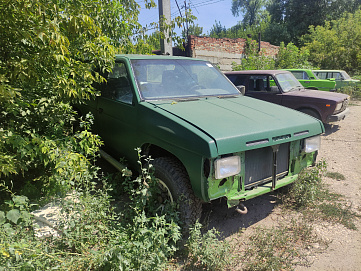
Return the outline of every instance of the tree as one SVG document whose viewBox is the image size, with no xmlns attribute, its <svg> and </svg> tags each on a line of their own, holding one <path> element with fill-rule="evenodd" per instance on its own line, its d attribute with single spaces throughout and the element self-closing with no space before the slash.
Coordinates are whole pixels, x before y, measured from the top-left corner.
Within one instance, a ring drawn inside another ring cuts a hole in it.
<svg viewBox="0 0 361 271">
<path fill-rule="evenodd" d="M 298 45 L 300 44 L 299 38 L 303 35 L 307 33 L 310 25 L 316 26 L 323 25 L 326 20 L 337 19 L 341 17 L 344 12 L 349 12 L 354 13 L 361 4 L 359 0 L 334 0 L 330 1 L 322 0 L 306 0 L 302 1 L 294 0 L 270 0 L 268 3 L 266 8 L 271 17 L 270 29 L 266 30 L 268 40 L 274 44 L 279 44 L 278 40 L 281 34 L 285 43 L 292 42 Z M 274 30 L 276 34 L 272 35 Z"/>
<path fill-rule="evenodd" d="M 191 24 L 188 28 L 188 30 L 182 30 L 182 37 L 186 40 L 189 34 L 190 35 L 198 36 L 202 35 L 203 29 L 203 27 L 201 27 L 197 24 Z"/>
<path fill-rule="evenodd" d="M 258 50 L 258 45 L 256 41 L 248 38 L 246 41 L 246 45 L 245 49 L 244 56 L 241 60 L 241 64 L 237 65 L 233 62 L 232 69 L 233 71 L 244 70 L 261 70 L 274 69 L 275 67 L 275 62 L 273 58 L 269 56 L 266 55 L 263 50 L 260 53 Z"/>
<path fill-rule="evenodd" d="M 303 37 L 305 47 L 310 53 L 310 59 L 314 65 L 324 69 L 343 69 L 352 73 L 361 71 L 361 55 L 360 51 L 361 45 L 361 10 L 359 10 L 353 14 L 349 13 L 337 20 L 327 21 L 324 26 L 311 26 L 308 34 Z"/>
<path fill-rule="evenodd" d="M 226 27 L 221 25 L 221 22 L 219 22 L 215 21 L 215 23 L 212 27 L 210 31 L 209 36 L 215 38 L 220 38 L 225 37 L 226 29 Z"/>
<path fill-rule="evenodd" d="M 0 167 L 0 181 L 8 183 L 15 180 L 15 185 L 26 184 L 28 192 L 33 190 L 37 194 L 45 189 L 55 191 L 92 177 L 90 159 L 94 156 L 102 141 L 96 136 L 89 132 L 89 125 L 84 123 L 83 128 L 74 133 L 72 128 L 76 115 L 70 104 L 84 101 L 96 93 L 92 84 L 103 82 L 103 78 L 98 72 L 94 72 L 93 67 L 100 67 L 103 71 L 111 69 L 115 52 L 149 52 L 150 48 L 134 33 L 140 33 L 141 27 L 137 21 L 140 6 L 133 0 L 75 0 L 22 0 L 14 1 L 0 0 Z"/>
<path fill-rule="evenodd" d="M 307 49 L 305 48 L 300 49 L 292 43 L 287 44 L 287 47 L 282 41 L 275 61 L 275 65 L 277 69 L 282 69 L 303 68 L 311 68 L 311 66 L 308 60 L 309 58 L 309 53 Z"/>
<path fill-rule="evenodd" d="M 236 16 L 242 15 L 244 17 L 243 18 L 242 22 L 246 25 L 252 26 L 260 23 L 262 17 L 264 12 L 263 8 L 265 5 L 266 1 L 264 0 L 232 0 L 232 6 L 231 10 L 233 15 Z"/>
</svg>

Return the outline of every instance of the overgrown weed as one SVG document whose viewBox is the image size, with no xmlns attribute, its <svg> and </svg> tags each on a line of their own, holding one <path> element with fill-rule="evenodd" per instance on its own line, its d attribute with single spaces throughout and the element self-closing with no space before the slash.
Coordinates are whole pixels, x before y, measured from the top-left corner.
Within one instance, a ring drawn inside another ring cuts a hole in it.
<svg viewBox="0 0 361 271">
<path fill-rule="evenodd" d="M 325 176 L 336 180 L 344 180 L 346 179 L 344 175 L 340 173 L 336 172 L 326 172 Z"/>
<path fill-rule="evenodd" d="M 352 100 L 361 100 L 361 84 L 359 83 L 353 86 L 348 86 L 342 87 L 342 88 L 338 90 L 338 92 L 346 94 L 350 96 Z"/>
<path fill-rule="evenodd" d="M 311 226 L 304 220 L 298 220 L 292 219 L 289 223 L 270 228 L 261 227 L 257 227 L 254 234 L 249 239 L 248 245 L 244 254 L 244 266 L 243 270 L 292 270 L 294 265 L 309 265 L 307 258 L 309 248 L 313 247 L 316 244 L 321 247 L 327 247 L 327 243 L 322 240 L 315 235 Z"/>
<path fill-rule="evenodd" d="M 315 167 L 303 170 L 296 182 L 290 186 L 286 194 L 278 194 L 285 208 L 288 208 L 298 210 L 306 214 L 304 217 L 309 220 L 317 220 L 319 219 L 333 223 L 339 223 L 350 229 L 356 230 L 353 220 L 358 216 L 346 203 L 343 196 L 340 194 L 331 192 L 326 186 L 322 179 L 323 176 L 332 177 L 336 179 L 344 179 L 344 175 L 337 173 L 327 172 L 327 165 L 325 161 L 320 161 Z"/>
<path fill-rule="evenodd" d="M 227 243 L 218 241 L 219 234 L 215 229 L 205 233 L 200 232 L 200 224 L 195 225 L 190 234 L 190 238 L 186 241 L 187 247 L 183 247 L 182 235 L 175 206 L 167 202 L 163 202 L 160 209 L 155 203 L 157 184 L 152 175 L 152 167 L 149 163 L 135 179 L 129 175 L 127 170 L 122 171 L 124 176 L 115 175 L 123 185 L 122 189 L 128 193 L 128 198 L 125 204 L 119 208 L 115 201 L 113 188 L 111 184 L 110 176 L 99 176 L 97 182 L 90 178 L 75 186 L 72 195 L 61 200 L 60 220 L 56 227 L 59 237 L 51 236 L 36 237 L 33 219 L 33 215 L 30 211 L 31 206 L 27 197 L 14 195 L 9 188 L 2 185 L 11 200 L 7 201 L 7 208 L 0 212 L 0 270 L 17 269 L 26 269 L 37 270 L 45 267 L 66 270 L 164 270 L 168 265 L 168 261 L 179 251 L 188 256 L 187 267 L 191 268 L 200 266 L 204 269 L 211 270 L 220 270 L 225 263 L 227 247 Z"/>
<path fill-rule="evenodd" d="M 203 234 L 201 230 L 203 225 L 197 221 L 194 226 L 190 230 L 189 237 L 186 244 L 187 252 L 187 259 L 186 268 L 190 269 L 197 268 L 201 270 L 222 270 L 228 263 L 229 265 L 230 256 L 228 253 L 230 249 L 229 243 L 224 240 L 219 240 L 220 234 L 216 229 L 212 229 Z"/>
</svg>

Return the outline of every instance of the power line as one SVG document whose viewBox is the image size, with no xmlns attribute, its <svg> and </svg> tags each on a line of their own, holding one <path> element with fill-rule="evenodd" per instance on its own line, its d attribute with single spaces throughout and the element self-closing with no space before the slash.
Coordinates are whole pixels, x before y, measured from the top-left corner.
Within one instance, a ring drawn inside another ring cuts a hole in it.
<svg viewBox="0 0 361 271">
<path fill-rule="evenodd" d="M 187 9 L 191 9 L 194 8 L 197 12 L 199 15 L 198 7 L 202 7 L 226 1 L 227 0 L 189 0 L 187 5 Z M 185 9 L 185 5 L 179 6 L 177 0 L 173 0 L 172 2 L 171 9 L 171 18 L 173 18 L 177 16 L 177 14 L 179 14 L 178 16 L 182 17 L 185 16 L 186 11 Z M 141 20 L 144 22 L 145 21 L 148 23 L 143 23 L 139 22 L 143 25 L 147 25 L 146 26 L 152 23 L 156 23 L 159 24 L 159 16 L 160 15 L 156 14 Z M 149 30 L 157 29 L 153 27 L 148 30 L 147 29 L 147 27 L 145 31 L 151 31 Z M 142 1 L 138 1 L 137 3 L 145 2 L 144 0 Z"/>
</svg>

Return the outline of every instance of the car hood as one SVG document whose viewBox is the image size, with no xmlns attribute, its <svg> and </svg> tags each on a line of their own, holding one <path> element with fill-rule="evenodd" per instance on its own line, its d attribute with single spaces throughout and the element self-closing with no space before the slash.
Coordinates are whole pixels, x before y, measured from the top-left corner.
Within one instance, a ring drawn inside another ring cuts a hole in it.
<svg viewBox="0 0 361 271">
<path fill-rule="evenodd" d="M 325 101 L 334 101 L 337 103 L 342 101 L 348 98 L 350 96 L 349 95 L 341 93 L 332 92 L 328 92 L 316 90 L 306 89 L 300 89 L 302 90 L 297 90 L 285 93 L 282 95 L 301 97 L 311 98 L 315 98 L 319 100 L 322 99 Z"/>
<path fill-rule="evenodd" d="M 324 132 L 324 128 L 321 122 L 313 118 L 299 112 L 280 106 L 248 97 L 241 96 L 239 97 L 218 98 L 214 97 L 179 102 L 159 101 L 150 102 L 157 107 L 162 109 L 175 116 L 183 121 L 187 122 L 213 139 L 216 143 L 219 155 L 284 143 L 307 137 L 313 136 Z"/>
</svg>

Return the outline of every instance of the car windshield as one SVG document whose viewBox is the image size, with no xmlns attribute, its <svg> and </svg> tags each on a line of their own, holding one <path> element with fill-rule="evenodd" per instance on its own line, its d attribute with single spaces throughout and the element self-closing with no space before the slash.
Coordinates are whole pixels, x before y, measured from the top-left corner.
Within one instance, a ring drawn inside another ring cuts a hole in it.
<svg viewBox="0 0 361 271">
<path fill-rule="evenodd" d="M 283 92 L 288 92 L 300 89 L 302 86 L 298 80 L 296 79 L 292 73 L 280 73 L 282 74 L 278 74 L 275 76 Z"/>
<path fill-rule="evenodd" d="M 208 96 L 228 96 L 241 95 L 235 86 L 230 83 L 221 72 L 208 62 L 195 60 L 167 59 L 144 59 L 140 60 L 131 60 L 134 73 L 141 96 L 144 100 L 167 99 L 189 99 Z"/>
<path fill-rule="evenodd" d="M 341 72 L 343 79 L 347 80 L 350 80 L 352 78 L 344 71 Z"/>
</svg>

